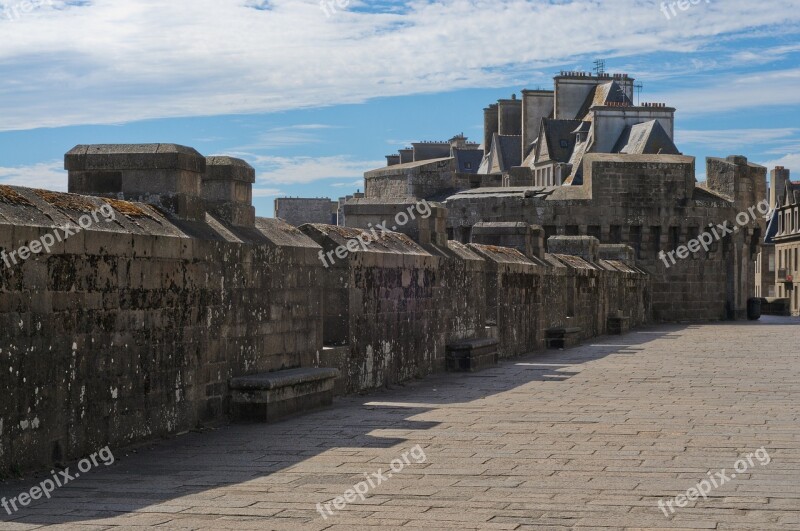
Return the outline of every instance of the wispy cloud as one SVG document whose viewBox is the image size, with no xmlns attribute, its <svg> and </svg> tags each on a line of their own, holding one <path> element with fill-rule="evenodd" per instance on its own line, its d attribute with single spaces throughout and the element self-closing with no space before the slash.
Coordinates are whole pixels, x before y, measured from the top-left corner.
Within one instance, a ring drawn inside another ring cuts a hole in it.
<svg viewBox="0 0 800 531">
<path fill-rule="evenodd" d="M 687 130 L 677 129 L 676 134 L 676 140 L 679 145 L 687 143 L 710 147 L 716 150 L 733 149 L 750 146 L 777 145 L 788 145 L 798 141 L 799 128 L 775 128 L 773 129 L 739 129 L 717 130 Z"/>
<path fill-rule="evenodd" d="M 748 109 L 769 106 L 795 106 L 800 104 L 800 69 L 786 69 L 743 75 L 738 73 L 720 77 L 703 85 L 678 91 L 657 94 L 657 101 L 667 102 L 672 106 L 678 108 L 682 115 L 707 115 L 741 109 Z"/>
<path fill-rule="evenodd" d="M 358 179 L 360 180 L 355 180 L 351 182 L 336 183 L 331 185 L 331 186 L 336 187 L 351 188 L 361 186 L 363 187 L 364 183 L 363 179 Z"/>
<path fill-rule="evenodd" d="M 262 188 L 254 187 L 252 192 L 254 198 L 261 197 L 270 197 L 283 195 L 282 191 L 276 188 Z"/>
<path fill-rule="evenodd" d="M 385 165 L 385 161 L 367 161 L 357 160 L 345 155 L 322 157 L 284 157 L 260 155 L 249 153 L 235 153 L 234 155 L 243 158 L 257 169 L 257 183 L 270 185 L 289 185 L 304 184 L 331 179 L 354 179 L 362 177 L 364 172 Z"/>
<path fill-rule="evenodd" d="M 800 151 L 792 153 L 789 153 L 780 158 L 758 163 L 770 169 L 774 168 L 776 166 L 782 166 L 791 170 L 792 176 L 795 181 L 800 180 Z"/>
<path fill-rule="evenodd" d="M 319 143 L 323 140 L 315 132 L 333 129 L 337 129 L 337 126 L 321 124 L 300 124 L 273 128 L 256 136 L 255 140 L 251 143 L 233 148 L 234 151 L 255 151 L 277 149 L 293 146 Z"/>
<path fill-rule="evenodd" d="M 780 24 L 782 33 L 796 32 L 800 17 L 795 0 L 771 0 L 769 8 L 751 0 L 716 1 L 681 16 L 679 25 L 667 22 L 652 0 L 571 1 L 545 2 L 529 0 L 432 0 L 402 2 L 402 9 L 371 9 L 367 1 L 327 18 L 316 0 L 194 0 L 191 4 L 158 0 L 94 0 L 90 2 L 61 2 L 63 9 L 40 10 L 16 21 L 1 22 L 4 39 L 0 42 L 0 114 L 3 118 L 0 131 L 81 124 L 110 124 L 152 118 L 274 112 L 284 110 L 362 102 L 372 98 L 480 87 L 496 87 L 543 81 L 555 65 L 583 63 L 585 58 L 599 55 L 621 58 L 656 52 L 694 52 L 739 32 Z M 760 98 L 768 102 L 776 95 L 755 82 L 735 88 L 732 96 L 723 92 L 717 104 L 712 97 L 720 91 L 711 91 L 701 100 L 689 94 L 676 94 L 698 112 L 709 102 L 713 112 Z M 777 91 L 784 95 L 775 104 L 797 101 L 798 82 L 788 77 Z M 517 32 L 499 28 L 525 28 L 525 39 Z M 563 27 L 580 28 L 580 39 Z"/>
<path fill-rule="evenodd" d="M 44 162 L 26 166 L 8 167 L 0 167 L 0 184 L 13 185 L 59 191 L 67 191 L 68 180 L 67 175 L 63 168 L 63 161 Z"/>
</svg>

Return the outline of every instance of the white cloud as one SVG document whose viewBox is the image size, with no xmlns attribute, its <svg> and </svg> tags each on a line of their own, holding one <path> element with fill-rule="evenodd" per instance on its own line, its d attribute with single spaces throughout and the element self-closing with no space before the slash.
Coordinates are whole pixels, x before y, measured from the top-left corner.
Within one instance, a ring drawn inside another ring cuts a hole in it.
<svg viewBox="0 0 800 531">
<path fill-rule="evenodd" d="M 283 194 L 283 192 L 276 188 L 260 188 L 254 187 L 252 191 L 253 198 L 262 197 L 268 197 L 279 196 Z"/>
<path fill-rule="evenodd" d="M 748 75 L 736 74 L 720 77 L 704 85 L 679 91 L 658 94 L 655 101 L 668 102 L 670 106 L 677 108 L 682 115 L 702 115 L 722 113 L 733 110 L 771 106 L 793 106 L 800 105 L 800 69 L 789 69 L 763 72 Z"/>
<path fill-rule="evenodd" d="M 321 141 L 320 137 L 312 132 L 324 130 L 336 129 L 336 126 L 320 124 L 301 124 L 289 126 L 273 128 L 257 136 L 253 142 L 246 145 L 233 148 L 234 151 L 253 151 L 282 148 L 293 146 L 311 144 L 316 143 Z"/>
<path fill-rule="evenodd" d="M 67 191 L 68 180 L 67 173 L 63 168 L 63 161 L 53 161 L 51 162 L 44 162 L 26 166 L 10 167 L 0 167 L 0 184 L 13 185 L 59 191 Z"/>
<path fill-rule="evenodd" d="M 296 157 L 283 157 L 259 155 L 247 153 L 234 153 L 235 156 L 243 158 L 257 169 L 257 183 L 268 184 L 304 184 L 327 179 L 353 179 L 362 177 L 364 172 L 386 165 L 384 161 L 360 161 L 347 156 L 309 157 L 304 156 Z"/>
<path fill-rule="evenodd" d="M 796 181 L 800 180 L 800 152 L 796 152 L 794 153 L 790 153 L 780 158 L 764 162 L 757 163 L 764 166 L 771 170 L 776 166 L 782 166 L 791 170 L 792 180 Z"/>
<path fill-rule="evenodd" d="M 336 187 L 345 187 L 349 188 L 356 187 L 363 187 L 364 183 L 364 179 L 360 179 L 350 182 L 336 183 L 331 185 L 331 186 Z"/>
<path fill-rule="evenodd" d="M 747 50 L 733 54 L 732 59 L 736 62 L 740 63 L 759 64 L 769 63 L 773 61 L 780 60 L 793 53 L 800 52 L 800 44 L 794 45 L 785 45 L 756 50 Z"/>
<path fill-rule="evenodd" d="M 717 150 L 733 149 L 757 145 L 773 144 L 783 144 L 797 141 L 797 135 L 800 129 L 794 128 L 775 128 L 773 129 L 740 129 L 718 130 L 687 130 L 677 129 L 676 134 L 676 141 L 678 145 L 689 143 L 712 147 Z"/>
<path fill-rule="evenodd" d="M 751 0 L 732 0 L 699 5 L 667 22 L 655 2 L 642 0 L 571 1 L 545 2 L 529 0 L 413 0 L 398 8 L 369 13 L 370 2 L 353 2 L 351 7 L 327 18 L 316 0 L 275 0 L 255 2 L 242 0 L 95 0 L 75 5 L 60 0 L 55 8 L 40 8 L 14 21 L 1 20 L 0 67 L 4 74 L 0 79 L 0 130 L 122 122 L 153 118 L 265 112 L 366 101 L 371 98 L 479 87 L 495 87 L 545 81 L 554 64 L 588 63 L 582 58 L 600 55 L 618 58 L 660 51 L 692 52 L 732 34 L 779 23 L 783 33 L 795 31 L 800 19 L 795 0 L 771 0 L 769 8 Z M 774 90 L 790 94 L 798 81 L 787 79 L 790 86 Z M 741 104 L 741 96 L 722 105 Z"/>
</svg>

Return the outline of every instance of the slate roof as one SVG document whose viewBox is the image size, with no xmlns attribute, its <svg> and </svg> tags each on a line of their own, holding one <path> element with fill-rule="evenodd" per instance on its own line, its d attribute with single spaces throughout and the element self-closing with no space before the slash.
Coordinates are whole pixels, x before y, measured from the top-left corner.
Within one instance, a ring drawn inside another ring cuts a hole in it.
<svg viewBox="0 0 800 531">
<path fill-rule="evenodd" d="M 522 149 L 521 145 L 522 139 L 521 135 L 498 135 L 499 147 L 500 148 L 502 165 L 501 171 L 505 171 L 511 168 L 511 167 L 520 166 L 522 162 Z"/>
<path fill-rule="evenodd" d="M 500 135 L 495 133 L 493 137 L 491 149 L 487 155 L 482 160 L 478 173 L 487 175 L 501 173 L 508 170 L 513 167 L 522 165 L 522 139 L 521 135 Z"/>
<path fill-rule="evenodd" d="M 481 165 L 484 155 L 483 150 L 479 149 L 463 149 L 455 148 L 453 151 L 456 167 L 456 171 L 460 173 L 476 174 Z"/>
<path fill-rule="evenodd" d="M 770 214 L 767 224 L 765 237 L 764 242 L 766 244 L 775 244 L 774 237 L 777 235 L 779 226 L 779 217 L 780 215 L 778 210 L 774 209 Z"/>
<path fill-rule="evenodd" d="M 633 105 L 633 103 L 619 84 L 615 80 L 610 82 L 597 85 L 592 88 L 583 105 L 576 115 L 576 118 L 586 120 L 592 106 L 603 106 L 614 103 Z"/>
<path fill-rule="evenodd" d="M 613 153 L 636 154 L 666 154 L 679 155 L 680 153 L 664 128 L 656 119 L 650 121 L 626 127 L 621 135 L 612 151 Z"/>
<path fill-rule="evenodd" d="M 573 131 L 582 126 L 583 122 L 579 120 L 559 120 L 543 119 L 542 135 L 546 143 L 547 155 L 541 158 L 540 162 L 551 161 L 565 163 L 569 162 L 570 158 L 575 146 L 576 136 Z M 562 140 L 566 140 L 566 144 L 562 146 Z"/>
</svg>

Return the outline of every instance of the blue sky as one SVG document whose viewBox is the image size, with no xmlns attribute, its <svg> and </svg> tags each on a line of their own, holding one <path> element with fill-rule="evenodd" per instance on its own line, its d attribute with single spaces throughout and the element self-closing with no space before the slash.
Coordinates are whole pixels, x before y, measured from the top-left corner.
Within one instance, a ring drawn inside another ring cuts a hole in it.
<svg viewBox="0 0 800 531">
<path fill-rule="evenodd" d="M 552 88 L 552 76 L 560 70 L 591 70 L 594 58 L 606 58 L 608 72 L 626 72 L 645 84 L 641 100 L 664 102 L 677 108 L 676 141 L 683 153 L 698 157 L 698 179 L 704 179 L 704 157 L 744 153 L 752 162 L 789 167 L 800 181 L 800 16 L 795 1 L 704 1 L 665 17 L 659 3 L 632 0 L 531 2 L 522 0 L 354 1 L 325 13 L 317 0 L 172 0 L 102 0 L 86 1 L 32 0 L 27 10 L 16 0 L 0 1 L 0 183 L 67 190 L 62 155 L 76 144 L 173 142 L 192 146 L 204 154 L 229 154 L 245 158 L 258 169 L 254 198 L 259 215 L 270 217 L 275 196 L 339 197 L 360 189 L 363 172 L 385 164 L 384 156 L 413 141 L 446 139 L 461 131 L 477 142 L 482 139 L 482 108 L 525 88 Z"/>
</svg>

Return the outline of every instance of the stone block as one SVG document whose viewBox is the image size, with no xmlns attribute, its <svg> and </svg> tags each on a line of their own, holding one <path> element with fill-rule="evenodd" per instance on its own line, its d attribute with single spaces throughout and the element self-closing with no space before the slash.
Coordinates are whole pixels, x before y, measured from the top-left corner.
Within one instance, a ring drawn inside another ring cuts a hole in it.
<svg viewBox="0 0 800 531">
<path fill-rule="evenodd" d="M 548 239 L 548 251 L 552 254 L 557 254 L 578 256 L 590 263 L 597 263 L 599 248 L 600 244 L 597 238 L 589 236 L 553 236 Z"/>
<path fill-rule="evenodd" d="M 498 365 L 498 354 L 499 341 L 495 338 L 487 338 L 485 339 L 473 339 L 460 341 L 446 346 L 446 366 L 447 370 L 457 372 L 475 372 Z"/>
<path fill-rule="evenodd" d="M 582 329 L 579 327 L 554 327 L 546 330 L 545 341 L 548 349 L 565 349 L 580 345 Z"/>
<path fill-rule="evenodd" d="M 303 368 L 232 378 L 229 383 L 233 418 L 263 422 L 272 422 L 288 416 L 332 405 L 334 384 L 340 373 L 337 369 L 327 368 Z"/>
</svg>

